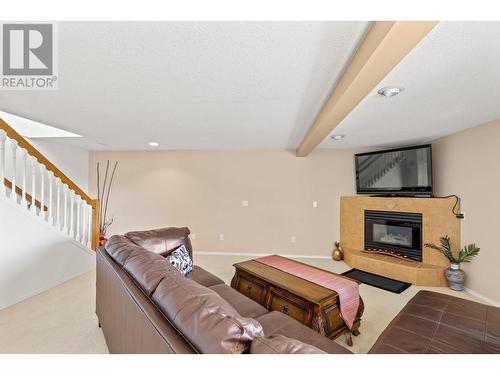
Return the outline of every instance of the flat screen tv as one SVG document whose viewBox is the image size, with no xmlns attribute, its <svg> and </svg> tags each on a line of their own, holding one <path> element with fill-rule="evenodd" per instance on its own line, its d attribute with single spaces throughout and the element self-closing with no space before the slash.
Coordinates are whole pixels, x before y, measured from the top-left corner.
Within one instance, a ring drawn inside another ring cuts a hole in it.
<svg viewBox="0 0 500 375">
<path fill-rule="evenodd" d="M 431 145 L 423 145 L 368 153 L 356 154 L 355 158 L 357 194 L 396 195 L 424 195 L 428 196 L 432 195 L 432 162 Z"/>
</svg>

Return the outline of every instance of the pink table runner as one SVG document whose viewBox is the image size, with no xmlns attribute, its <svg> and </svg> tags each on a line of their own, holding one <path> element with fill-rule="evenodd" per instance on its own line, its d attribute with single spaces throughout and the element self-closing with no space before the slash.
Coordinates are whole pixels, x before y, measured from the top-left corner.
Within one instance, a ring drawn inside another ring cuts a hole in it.
<svg viewBox="0 0 500 375">
<path fill-rule="evenodd" d="M 261 257 L 254 260 L 314 283 L 321 286 L 337 292 L 339 297 L 341 316 L 349 329 L 351 330 L 359 307 L 359 285 L 355 282 L 346 278 L 313 267 L 287 258 L 276 255 Z"/>
</svg>

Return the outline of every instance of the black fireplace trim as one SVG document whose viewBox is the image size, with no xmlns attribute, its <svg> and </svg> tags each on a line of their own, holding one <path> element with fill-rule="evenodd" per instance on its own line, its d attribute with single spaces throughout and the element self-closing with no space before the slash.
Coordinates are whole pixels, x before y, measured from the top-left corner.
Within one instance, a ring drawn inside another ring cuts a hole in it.
<svg viewBox="0 0 500 375">
<path fill-rule="evenodd" d="M 421 262 L 422 260 L 423 233 L 422 218 L 422 214 L 409 212 L 385 211 L 381 211 L 365 210 L 364 226 L 365 238 L 365 251 L 371 251 L 379 253 L 385 251 L 392 255 Z M 400 222 L 413 228 L 418 228 L 419 232 L 418 238 L 414 238 L 412 233 L 412 240 L 415 241 L 412 245 L 414 247 L 409 247 L 402 245 L 394 245 L 370 240 L 372 232 L 368 224 L 370 221 L 375 222 L 392 222 L 390 221 Z"/>
</svg>

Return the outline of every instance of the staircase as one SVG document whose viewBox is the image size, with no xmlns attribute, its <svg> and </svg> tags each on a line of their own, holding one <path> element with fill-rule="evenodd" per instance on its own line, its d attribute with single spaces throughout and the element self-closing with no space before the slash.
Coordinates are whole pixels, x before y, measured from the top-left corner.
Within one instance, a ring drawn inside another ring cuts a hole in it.
<svg viewBox="0 0 500 375">
<path fill-rule="evenodd" d="M 379 154 L 376 154 L 369 156 L 358 166 L 360 174 L 365 172 L 365 170 L 370 170 L 371 172 L 369 176 L 365 176 L 364 180 L 367 181 L 365 187 L 372 187 L 383 177 L 392 170 L 396 166 L 400 163 L 405 159 L 405 153 L 400 151 L 395 152 Z"/>
<path fill-rule="evenodd" d="M 95 268 L 95 251 L 99 238 L 99 201 L 91 198 L 28 142 L 0 118 L 0 310 L 44 291 Z"/>
<path fill-rule="evenodd" d="M 95 250 L 98 244 L 99 234 L 99 203 L 98 199 L 92 199 L 27 141 L 5 122 L 0 118 L 0 199 L 8 199 L 37 218 L 49 224 L 65 235 L 77 241 L 88 248 Z"/>
</svg>

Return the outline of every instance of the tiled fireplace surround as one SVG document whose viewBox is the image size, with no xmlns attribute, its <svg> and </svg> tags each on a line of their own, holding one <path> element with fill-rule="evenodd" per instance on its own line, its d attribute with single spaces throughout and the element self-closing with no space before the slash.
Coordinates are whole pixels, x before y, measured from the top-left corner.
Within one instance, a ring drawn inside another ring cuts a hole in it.
<svg viewBox="0 0 500 375">
<path fill-rule="evenodd" d="M 426 243 L 439 243 L 439 238 L 445 235 L 451 236 L 453 250 L 458 251 L 460 245 L 460 222 L 451 211 L 454 203 L 454 199 L 428 198 L 386 197 L 352 196 L 348 197 L 341 197 L 340 220 L 340 239 L 344 252 L 344 260 L 350 266 L 365 271 L 411 283 L 420 286 L 447 286 L 443 271 L 449 266 L 448 261 L 438 251 L 422 247 L 422 262 L 397 258 L 385 255 L 364 252 L 364 220 L 365 210 L 422 213 L 422 245 Z"/>
</svg>

